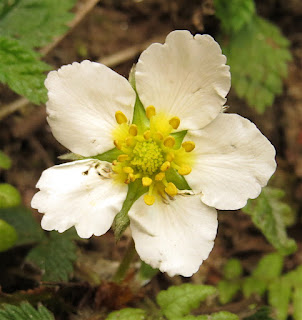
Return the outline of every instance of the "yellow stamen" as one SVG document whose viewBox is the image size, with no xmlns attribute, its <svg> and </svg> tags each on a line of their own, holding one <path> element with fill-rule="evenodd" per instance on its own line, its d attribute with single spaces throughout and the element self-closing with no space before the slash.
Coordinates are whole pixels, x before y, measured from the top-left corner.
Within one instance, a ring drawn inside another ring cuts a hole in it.
<svg viewBox="0 0 302 320">
<path fill-rule="evenodd" d="M 175 144 L 175 138 L 173 136 L 169 136 L 165 138 L 163 143 L 164 143 L 165 146 L 169 148 L 173 148 L 173 147 Z"/>
<path fill-rule="evenodd" d="M 148 205 L 150 206 L 154 204 L 155 200 L 155 197 L 152 195 L 147 194 L 145 195 L 144 196 L 144 202 Z"/>
<path fill-rule="evenodd" d="M 187 175 L 191 173 L 192 169 L 189 165 L 184 165 L 179 168 L 181 169 L 178 169 L 178 173 L 181 175 Z"/>
<path fill-rule="evenodd" d="M 127 123 L 128 119 L 127 121 L 127 118 L 123 112 L 119 111 L 118 110 L 115 114 L 115 117 L 116 121 L 118 124 Z"/>
<path fill-rule="evenodd" d="M 115 166 L 117 165 L 117 160 L 113 160 L 112 165 Z"/>
<path fill-rule="evenodd" d="M 161 172 L 155 175 L 155 179 L 156 181 L 160 181 L 164 179 L 165 177 L 165 173 L 163 172 Z"/>
<path fill-rule="evenodd" d="M 177 195 L 178 191 L 175 185 L 171 182 L 169 182 L 165 188 L 165 192 L 169 195 L 173 197 L 173 196 Z"/>
<path fill-rule="evenodd" d="M 186 141 L 182 143 L 182 147 L 184 148 L 186 152 L 191 152 L 193 149 L 194 151 L 195 145 L 196 144 L 192 141 Z"/>
<path fill-rule="evenodd" d="M 146 110 L 146 115 L 148 119 L 149 119 L 155 115 L 156 113 L 155 107 L 152 105 L 151 105 L 147 107 Z"/>
<path fill-rule="evenodd" d="M 166 155 L 166 160 L 170 162 L 172 162 L 173 161 L 175 156 L 174 153 L 170 152 Z"/>
<path fill-rule="evenodd" d="M 157 140 L 163 140 L 163 134 L 160 132 L 155 132 L 153 135 L 154 139 Z"/>
<path fill-rule="evenodd" d="M 123 171 L 128 174 L 133 173 L 133 169 L 130 167 L 123 167 Z"/>
<path fill-rule="evenodd" d="M 151 178 L 147 177 L 143 177 L 142 179 L 142 183 L 144 187 L 150 186 L 152 183 L 153 182 Z"/>
<path fill-rule="evenodd" d="M 132 173 L 129 173 L 128 176 L 132 183 L 133 182 L 136 180 L 136 176 Z"/>
<path fill-rule="evenodd" d="M 136 125 L 134 124 L 132 124 L 129 129 L 129 134 L 133 136 L 136 136 L 138 132 L 138 129 Z"/>
<path fill-rule="evenodd" d="M 125 161 L 129 159 L 129 156 L 126 154 L 122 154 L 118 156 L 117 160 L 120 162 L 121 162 Z"/>
<path fill-rule="evenodd" d="M 174 117 L 169 120 L 169 124 L 171 125 L 173 129 L 177 129 L 179 127 L 180 123 L 180 119 L 178 117 Z"/>
<path fill-rule="evenodd" d="M 169 161 L 165 161 L 161 166 L 160 170 L 164 172 L 165 171 L 169 169 L 171 164 L 170 163 Z"/>
<path fill-rule="evenodd" d="M 114 144 L 116 148 L 120 150 L 122 148 L 122 144 L 117 140 L 114 140 Z"/>
<path fill-rule="evenodd" d="M 150 130 L 148 130 L 144 132 L 144 138 L 145 140 L 149 140 L 151 136 L 151 134 Z"/>
<path fill-rule="evenodd" d="M 127 138 L 126 136 L 125 142 L 127 146 L 131 146 L 134 145 L 135 140 L 134 140 L 133 136 L 128 136 Z"/>
</svg>

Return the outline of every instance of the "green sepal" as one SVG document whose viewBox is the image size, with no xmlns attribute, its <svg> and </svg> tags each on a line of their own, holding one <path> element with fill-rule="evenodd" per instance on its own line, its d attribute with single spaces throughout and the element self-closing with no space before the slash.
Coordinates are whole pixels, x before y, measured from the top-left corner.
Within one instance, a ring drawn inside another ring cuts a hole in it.
<svg viewBox="0 0 302 320">
<path fill-rule="evenodd" d="M 128 212 L 135 201 L 141 196 L 145 193 L 147 192 L 148 188 L 141 185 L 141 181 L 140 180 L 136 180 L 128 185 L 128 192 L 126 198 L 124 202 L 121 210 L 116 216 L 113 223 L 113 227 L 116 241 L 118 241 L 127 227 L 129 226 L 130 220 L 128 216 Z"/>
<path fill-rule="evenodd" d="M 186 136 L 187 132 L 187 130 L 184 130 L 177 132 L 169 134 L 174 137 L 175 141 L 174 149 L 178 149 L 180 148 L 184 138 Z"/>
<path fill-rule="evenodd" d="M 86 158 L 82 156 L 71 152 L 64 154 L 57 157 L 61 160 L 71 160 L 73 161 L 82 160 Z"/>
<path fill-rule="evenodd" d="M 191 190 L 191 189 L 187 182 L 185 178 L 177 172 L 174 168 L 170 168 L 165 172 L 167 181 L 170 182 L 174 183 L 175 186 L 180 190 Z"/>
<path fill-rule="evenodd" d="M 107 151 L 103 153 L 92 157 L 88 157 L 88 158 L 97 159 L 102 161 L 113 162 L 111 161 L 116 160 L 119 155 L 123 153 L 122 151 L 116 148 L 114 148 L 112 149 Z"/>
<path fill-rule="evenodd" d="M 134 64 L 130 71 L 129 76 L 129 82 L 135 91 L 136 95 L 136 99 L 134 108 L 133 119 L 132 123 L 137 125 L 138 129 L 138 133 L 141 134 L 145 131 L 149 129 L 150 124 L 149 120 L 146 115 L 145 109 L 141 101 L 140 100 L 136 90 L 135 75 L 135 66 Z"/>
</svg>

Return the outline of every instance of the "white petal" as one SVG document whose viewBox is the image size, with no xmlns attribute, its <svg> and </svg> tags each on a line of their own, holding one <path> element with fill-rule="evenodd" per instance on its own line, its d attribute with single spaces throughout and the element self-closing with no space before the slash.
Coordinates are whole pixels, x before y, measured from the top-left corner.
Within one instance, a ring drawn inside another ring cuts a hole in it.
<svg viewBox="0 0 302 320">
<path fill-rule="evenodd" d="M 213 247 L 217 229 L 217 215 L 216 210 L 205 205 L 200 200 L 200 196 L 176 196 L 173 200 L 166 204 L 159 200 L 155 202 L 152 206 L 147 206 L 144 202 L 142 197 L 136 201 L 129 212 L 130 220 L 130 225 L 136 249 L 142 260 L 149 264 L 154 268 L 158 268 L 163 272 L 167 272 L 171 277 L 177 274 L 185 276 L 190 276 L 197 271 L 202 263 L 208 256 Z"/>
<path fill-rule="evenodd" d="M 115 216 L 120 210 L 125 199 L 127 191 L 126 185 L 116 183 L 110 176 L 110 166 L 108 163 L 95 160 L 82 160 L 52 167 L 44 171 L 36 186 L 41 190 L 33 197 L 31 205 L 44 215 L 41 223 L 44 230 L 55 230 L 63 232 L 74 225 L 80 237 L 85 238 L 90 238 L 93 234 L 99 236 L 107 232 L 111 225 Z M 95 168 L 96 163 L 100 166 Z"/>
<path fill-rule="evenodd" d="M 172 116 L 178 116 L 181 121 L 179 130 L 188 129 L 196 130 L 202 128 L 213 120 L 219 113 L 226 100 L 225 97 L 230 88 L 230 76 L 229 67 L 225 65 L 226 61 L 226 57 L 222 54 L 219 46 L 210 35 L 196 35 L 194 38 L 189 31 L 173 31 L 167 36 L 165 45 L 157 44 L 153 44 L 142 53 L 136 66 L 136 87 L 140 98 L 145 107 L 153 104 L 157 111 L 163 111 Z"/>
<path fill-rule="evenodd" d="M 56 139 L 67 148 L 73 152 L 85 156 L 91 156 L 102 153 L 113 148 L 112 130 L 116 127 L 115 116 L 115 112 L 121 110 L 131 121 L 133 113 L 133 108 L 135 101 L 135 93 L 128 81 L 124 78 L 102 64 L 91 62 L 87 60 L 80 63 L 75 63 L 61 67 L 58 71 L 53 71 L 49 73 L 45 83 L 48 90 L 48 95 L 49 101 L 47 102 L 48 122 Z"/>
<path fill-rule="evenodd" d="M 195 141 L 196 147 L 194 151 L 196 157 L 192 173 L 185 177 L 192 189 L 197 192 L 202 192 L 202 201 L 208 205 L 223 210 L 233 210 L 241 208 L 245 206 L 248 198 L 255 198 L 261 193 L 261 187 L 265 186 L 276 168 L 275 155 L 275 149 L 268 140 L 257 128 L 252 122 L 238 115 L 232 114 L 220 114 L 213 122 L 203 129 L 188 133 L 186 139 Z"/>
</svg>

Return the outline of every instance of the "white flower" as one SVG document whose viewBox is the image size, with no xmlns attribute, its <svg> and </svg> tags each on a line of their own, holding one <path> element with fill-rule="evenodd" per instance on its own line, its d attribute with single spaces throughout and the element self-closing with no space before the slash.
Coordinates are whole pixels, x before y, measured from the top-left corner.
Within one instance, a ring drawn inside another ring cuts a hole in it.
<svg viewBox="0 0 302 320">
<path fill-rule="evenodd" d="M 147 113 L 141 112 L 135 91 L 127 80 L 102 64 L 85 61 L 64 66 L 57 71 L 50 72 L 45 83 L 48 90 L 49 101 L 47 102 L 48 122 L 56 139 L 74 153 L 82 156 L 82 160 L 52 167 L 44 171 L 37 185 L 40 190 L 32 199 L 32 206 L 43 213 L 42 228 L 62 232 L 74 225 L 80 237 L 87 238 L 93 235 L 101 236 L 110 228 L 115 217 L 122 207 L 129 187 L 134 183 L 147 192 L 135 201 L 129 211 L 130 225 L 137 252 L 145 262 L 172 276 L 176 274 L 191 276 L 208 256 L 212 248 L 217 229 L 217 214 L 215 208 L 226 210 L 238 209 L 244 206 L 249 198 L 256 198 L 275 170 L 275 151 L 272 145 L 250 121 L 237 115 L 221 113 L 230 87 L 229 67 L 225 65 L 226 59 L 217 43 L 209 35 L 198 35 L 194 37 L 187 31 L 174 31 L 168 35 L 165 44 L 153 44 L 141 54 L 134 73 L 137 94 Z M 116 147 L 116 161 L 108 162 L 97 159 L 108 159 L 101 154 Z M 182 143 L 180 136 L 174 132 L 187 133 Z M 178 190 L 187 182 L 189 191 Z"/>
</svg>

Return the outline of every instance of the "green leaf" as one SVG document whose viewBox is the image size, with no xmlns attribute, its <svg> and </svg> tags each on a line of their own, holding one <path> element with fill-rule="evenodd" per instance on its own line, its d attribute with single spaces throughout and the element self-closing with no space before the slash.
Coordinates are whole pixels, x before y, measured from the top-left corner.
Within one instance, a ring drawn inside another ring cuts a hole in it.
<svg viewBox="0 0 302 320">
<path fill-rule="evenodd" d="M 0 168 L 5 169 L 9 169 L 11 166 L 11 161 L 10 159 L 5 153 L 0 150 Z"/>
<path fill-rule="evenodd" d="M 288 310 L 289 302 L 291 294 L 291 287 L 287 280 L 283 278 L 280 279 L 277 279 L 269 285 L 268 292 L 268 297 L 269 303 L 274 309 L 275 307 L 277 318 L 279 320 L 286 320 L 288 315 Z"/>
<path fill-rule="evenodd" d="M 293 310 L 294 308 L 293 314 L 293 318 L 296 320 L 302 320 L 302 285 L 301 287 L 297 287 L 294 289 L 293 298 Z"/>
<path fill-rule="evenodd" d="M 266 290 L 268 285 L 265 281 L 252 277 L 246 277 L 243 282 L 242 289 L 243 293 L 246 298 L 248 298 L 253 294 L 255 294 L 261 296 L 265 293 Z"/>
<path fill-rule="evenodd" d="M 162 291 L 158 294 L 156 299 L 159 306 L 160 306 L 163 313 L 169 320 L 174 320 L 178 317 L 182 317 L 190 313 L 191 310 L 198 307 L 200 303 L 206 299 L 210 295 L 214 294 L 216 291 L 215 287 L 204 285 L 194 285 L 189 283 L 178 286 L 173 286 L 166 290 Z"/>
<path fill-rule="evenodd" d="M 62 234 L 54 231 L 49 233 L 49 237 L 48 237 L 37 246 L 30 251 L 26 258 L 27 262 L 28 262 L 36 266 L 41 270 L 42 274 L 42 281 L 67 281 L 70 275 L 73 270 L 73 264 L 77 257 L 76 252 L 77 248 L 73 241 L 75 238 L 74 231 L 75 230 L 71 229 Z"/>
<path fill-rule="evenodd" d="M 32 215 L 31 211 L 28 209 L 20 207 L 13 208 L 0 209 L 0 219 L 2 219 L 14 227 L 17 232 L 18 236 L 17 240 L 16 245 L 25 245 L 30 244 L 41 241 L 44 235 L 42 230 Z"/>
<path fill-rule="evenodd" d="M 73 14 L 68 11 L 73 7 L 76 2 L 76 0 L 24 0 L 2 0 L 2 3 L 0 7 L 0 35 L 17 38 L 29 47 L 40 47 L 45 45 L 51 41 L 56 36 L 63 34 L 68 29 L 66 23 L 72 19 Z"/>
<path fill-rule="evenodd" d="M 253 271 L 252 273 L 252 277 L 264 280 L 265 281 L 271 281 L 279 277 L 280 276 L 282 271 L 284 258 L 279 254 L 277 253 L 272 253 L 264 256 L 259 262 L 257 266 Z"/>
<path fill-rule="evenodd" d="M 4 184 L 0 184 L 0 209 L 3 208 L 7 208 L 17 206 L 21 203 L 21 196 L 19 192 L 16 188 L 9 184 L 3 183 Z"/>
<path fill-rule="evenodd" d="M 292 58 L 289 49 L 289 42 L 281 33 L 278 27 L 266 20 L 255 15 L 249 23 L 243 26 L 239 32 L 231 34 L 229 37 L 225 37 L 220 41 L 224 53 L 227 57 L 231 69 L 232 79 L 232 83 L 238 96 L 245 99 L 249 105 L 253 107 L 259 112 L 264 112 L 267 106 L 271 106 L 274 100 L 275 96 L 282 92 L 282 79 L 286 77 L 288 61 Z"/>
<path fill-rule="evenodd" d="M 5 221 L 1 219 L 0 220 L 0 252 L 6 251 L 7 250 L 14 246 L 17 240 L 17 233 L 15 229 Z"/>
<path fill-rule="evenodd" d="M 239 278 L 241 276 L 242 276 L 243 271 L 240 260 L 233 258 L 228 260 L 224 267 L 224 278 L 228 280 L 231 280 Z"/>
<path fill-rule="evenodd" d="M 271 311 L 272 310 L 268 307 L 262 307 L 258 310 L 252 315 L 243 319 L 244 320 L 276 320 L 270 317 Z"/>
<path fill-rule="evenodd" d="M 130 308 L 126 308 L 121 310 L 115 311 L 110 313 L 106 319 L 107 320 L 142 320 L 146 319 L 145 311 L 141 309 Z"/>
<path fill-rule="evenodd" d="M 226 311 L 220 311 L 222 312 L 213 313 L 209 318 L 209 320 L 237 320 L 240 318 L 237 315 Z"/>
<path fill-rule="evenodd" d="M 141 261 L 141 264 L 138 275 L 137 275 L 139 282 L 143 285 L 144 285 L 150 281 L 159 271 L 158 269 L 155 269 L 143 261 Z"/>
<path fill-rule="evenodd" d="M 225 33 L 229 34 L 237 32 L 246 24 L 250 22 L 255 13 L 255 5 L 253 0 L 231 0 L 233 1 L 225 0 L 214 0 L 215 14 L 221 22 L 221 26 Z"/>
<path fill-rule="evenodd" d="M 44 81 L 46 77 L 43 72 L 50 70 L 52 68 L 45 63 L 39 60 L 39 55 L 35 52 L 21 44 L 20 41 L 10 38 L 0 36 L 0 82 L 8 85 L 15 92 L 26 97 L 32 102 L 38 104 L 47 100 L 46 88 L 44 86 Z"/>
<path fill-rule="evenodd" d="M 254 200 L 249 200 L 247 205 L 242 210 L 247 214 L 251 215 L 253 223 L 260 229 L 270 243 L 282 254 L 287 255 L 293 253 L 298 248 L 294 240 L 287 237 L 284 220 L 284 215 L 288 215 L 288 206 L 283 203 L 280 199 L 284 194 L 282 190 L 275 188 L 265 187 L 258 198 Z"/>
<path fill-rule="evenodd" d="M 230 281 L 222 280 L 218 282 L 219 300 L 222 305 L 223 304 L 229 303 L 234 297 L 240 289 L 241 288 L 240 283 L 235 281 Z"/>
<path fill-rule="evenodd" d="M 30 319 L 35 320 L 55 320 L 55 319 L 51 312 L 43 306 L 39 304 L 37 309 L 36 309 L 27 302 L 22 302 L 19 306 L 4 304 L 1 306 L 0 313 L 0 319 L 3 320 L 26 320 Z"/>
</svg>

